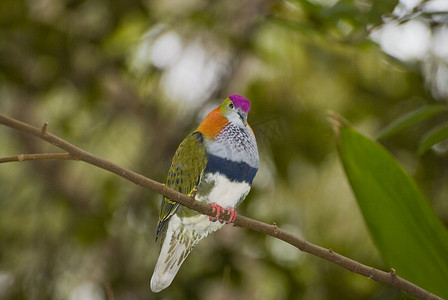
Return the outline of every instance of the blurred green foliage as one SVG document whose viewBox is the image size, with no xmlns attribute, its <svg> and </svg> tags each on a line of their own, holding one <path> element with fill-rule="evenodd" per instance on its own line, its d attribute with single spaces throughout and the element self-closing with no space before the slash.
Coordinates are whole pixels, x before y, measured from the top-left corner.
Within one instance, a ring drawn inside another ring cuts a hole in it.
<svg viewBox="0 0 448 300">
<path fill-rule="evenodd" d="M 409 112 L 397 119 L 387 126 L 383 128 L 378 137 L 379 140 L 381 140 L 391 136 L 411 127 L 414 125 L 419 124 L 433 117 L 446 112 L 446 105 L 426 105 L 421 107 L 420 107 L 413 111 Z"/>
<path fill-rule="evenodd" d="M 431 209 L 427 201 L 413 181 L 391 155 L 377 143 L 360 134 L 348 126 L 342 124 L 337 133 L 338 137 L 338 150 L 346 173 L 372 237 L 382 257 L 391 268 L 400 270 L 400 276 L 427 290 L 444 298 L 448 297 L 448 288 L 445 283 L 448 276 L 448 232 Z"/>
<path fill-rule="evenodd" d="M 368 135 L 374 135 L 394 120 L 417 107 L 434 102 L 424 85 L 421 75 L 412 65 L 401 64 L 385 55 L 368 37 L 370 26 L 380 24 L 382 14 L 388 14 L 397 1 L 350 0 L 338 1 L 151 1 L 1 0 L 0 5 L 0 112 L 38 126 L 48 121 L 48 130 L 97 155 L 164 183 L 172 155 L 181 141 L 222 98 L 233 93 L 243 94 L 253 102 L 249 120 L 257 136 L 261 157 L 261 166 L 250 195 L 238 210 L 242 214 L 267 222 L 275 222 L 281 227 L 310 241 L 377 268 L 385 267 L 370 238 L 337 158 L 333 134 L 324 116 L 327 110 L 339 111 Z M 188 258 L 171 286 L 160 294 L 151 294 L 148 284 L 160 248 L 154 241 L 160 197 L 106 172 L 79 162 L 37 161 L 0 165 L 0 299 L 107 299 L 202 299 L 400 299 L 406 297 L 397 290 L 348 272 L 327 262 L 302 253 L 276 239 L 228 226 L 201 242 Z M 446 154 L 428 151 L 420 157 L 417 150 L 421 136 L 441 121 L 436 118 L 408 128 L 384 140 L 385 145 L 415 179 L 440 219 L 448 224 L 448 168 Z M 53 146 L 6 128 L 0 128 L 0 156 L 55 151 Z M 156 52 L 156 45 L 165 46 Z"/>
</svg>

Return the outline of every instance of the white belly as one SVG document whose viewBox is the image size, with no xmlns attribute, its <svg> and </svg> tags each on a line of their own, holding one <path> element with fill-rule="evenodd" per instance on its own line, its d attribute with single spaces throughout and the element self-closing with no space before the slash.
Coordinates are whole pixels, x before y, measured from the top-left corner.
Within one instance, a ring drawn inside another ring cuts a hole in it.
<svg viewBox="0 0 448 300">
<path fill-rule="evenodd" d="M 246 196 L 249 192 L 251 187 L 247 182 L 232 182 L 226 177 L 218 173 L 213 174 L 207 174 L 201 179 L 207 183 L 214 182 L 214 186 L 207 195 L 202 195 L 198 193 L 196 196 L 197 200 L 202 202 L 209 203 L 215 202 L 216 203 L 224 208 L 229 208 L 227 207 L 235 208 Z"/>
<path fill-rule="evenodd" d="M 200 194 L 199 191 L 196 195 L 196 200 L 207 203 L 215 202 L 216 203 L 224 208 L 234 208 L 244 199 L 250 190 L 250 185 L 245 182 L 240 183 L 231 181 L 221 174 L 205 174 L 201 181 L 205 182 L 213 185 L 208 194 Z M 196 216 L 180 218 L 175 214 L 171 218 L 168 230 L 174 231 L 176 236 L 181 233 L 190 237 L 194 242 L 194 244 L 211 233 L 223 227 L 225 225 L 219 221 L 213 222 L 209 221 L 209 216 L 203 215 L 196 215 Z"/>
</svg>

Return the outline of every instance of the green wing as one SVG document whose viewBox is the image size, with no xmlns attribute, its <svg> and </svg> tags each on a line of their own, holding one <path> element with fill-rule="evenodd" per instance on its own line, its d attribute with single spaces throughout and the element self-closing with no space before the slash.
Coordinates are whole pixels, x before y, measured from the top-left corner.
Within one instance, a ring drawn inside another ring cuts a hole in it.
<svg viewBox="0 0 448 300">
<path fill-rule="evenodd" d="M 206 151 L 202 134 L 198 132 L 194 132 L 185 138 L 176 151 L 169 170 L 166 183 L 167 186 L 184 194 L 190 194 L 196 187 L 200 179 L 201 175 L 207 164 L 207 160 Z M 160 239 L 161 242 L 163 242 L 166 230 L 166 226 L 171 216 L 177 211 L 180 206 L 179 204 L 164 197 L 163 199 L 159 216 L 159 222 L 156 235 L 156 241 Z"/>
</svg>

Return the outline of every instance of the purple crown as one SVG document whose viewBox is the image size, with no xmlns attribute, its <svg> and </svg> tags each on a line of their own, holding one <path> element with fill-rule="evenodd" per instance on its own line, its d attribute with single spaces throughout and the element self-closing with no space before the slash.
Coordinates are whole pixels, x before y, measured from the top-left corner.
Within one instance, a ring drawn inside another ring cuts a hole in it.
<svg viewBox="0 0 448 300">
<path fill-rule="evenodd" d="M 233 94 L 235 95 L 230 95 L 229 98 L 230 99 L 232 100 L 236 108 L 242 108 L 240 109 L 246 113 L 246 114 L 249 113 L 250 109 L 250 101 L 247 99 L 239 95 Z"/>
</svg>

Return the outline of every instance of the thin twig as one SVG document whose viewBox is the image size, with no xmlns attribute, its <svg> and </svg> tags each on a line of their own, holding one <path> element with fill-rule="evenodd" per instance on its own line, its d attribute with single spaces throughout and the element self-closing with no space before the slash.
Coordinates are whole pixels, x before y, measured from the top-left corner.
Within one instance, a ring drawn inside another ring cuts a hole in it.
<svg viewBox="0 0 448 300">
<path fill-rule="evenodd" d="M 31 160 L 48 160 L 52 159 L 57 160 L 73 160 L 75 159 L 71 154 L 67 153 L 43 153 L 41 154 L 21 154 L 14 156 L 0 158 L 0 163 L 11 162 L 19 162 Z"/>
<path fill-rule="evenodd" d="M 46 134 L 47 126 L 48 126 L 48 122 L 45 122 L 42 127 L 41 129 L 41 133 L 45 135 Z"/>
<path fill-rule="evenodd" d="M 261 222 L 241 215 L 237 215 L 234 224 L 238 226 L 243 227 L 269 235 L 284 241 L 294 246 L 300 250 L 322 258 L 338 265 L 350 271 L 364 276 L 370 279 L 396 287 L 404 291 L 413 296 L 423 299 L 436 299 L 441 300 L 441 298 L 402 278 L 398 276 L 395 270 L 391 268 L 391 272 L 385 272 L 368 266 L 341 255 L 335 252 L 331 249 L 327 249 L 316 245 L 299 238 L 277 227 L 277 224 L 272 225 Z M 87 163 L 109 171 L 118 175 L 136 184 L 147 188 L 200 213 L 211 216 L 215 216 L 210 206 L 205 203 L 197 201 L 193 197 L 185 195 L 169 188 L 162 184 L 132 171 L 121 167 L 101 158 L 95 156 L 46 131 L 0 114 L 0 123 L 11 128 L 36 136 L 68 152 L 69 156 L 65 159 L 81 160 Z M 54 154 L 48 155 L 48 159 L 54 159 Z M 227 220 L 229 216 L 225 215 L 223 219 Z M 21 161 L 17 159 L 12 161 Z"/>
</svg>

